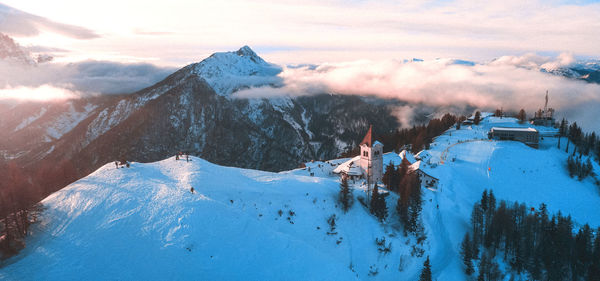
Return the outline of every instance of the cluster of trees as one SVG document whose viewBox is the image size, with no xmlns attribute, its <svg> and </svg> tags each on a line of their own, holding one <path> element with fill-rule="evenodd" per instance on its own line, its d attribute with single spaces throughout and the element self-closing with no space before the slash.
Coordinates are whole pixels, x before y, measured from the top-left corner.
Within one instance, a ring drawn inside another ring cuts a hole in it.
<svg viewBox="0 0 600 281">
<path fill-rule="evenodd" d="M 581 127 L 578 126 L 576 122 L 570 124 L 566 119 L 562 119 L 559 126 L 559 135 L 558 148 L 561 149 L 561 138 L 566 136 L 567 143 L 565 150 L 568 154 L 571 142 L 574 146 L 571 156 L 567 160 L 567 168 L 572 178 L 576 176 L 581 180 L 590 175 L 592 175 L 593 169 L 590 158 L 596 158 L 596 160 L 600 165 L 600 136 L 595 135 L 595 132 L 589 133 L 584 133 Z M 587 161 L 582 161 L 583 155 L 588 157 Z"/>
<path fill-rule="evenodd" d="M 568 154 L 569 150 L 569 146 L 571 142 L 575 147 L 572 152 L 572 155 L 579 153 L 579 156 L 595 156 L 599 164 L 600 162 L 600 137 L 594 132 L 588 133 L 584 133 L 581 127 L 578 126 L 576 122 L 569 124 L 568 120 L 563 119 L 559 126 L 559 137 L 558 148 L 561 149 L 561 144 L 560 139 L 565 136 L 567 140 L 567 145 L 565 150 Z"/>
<path fill-rule="evenodd" d="M 27 235 L 29 226 L 35 219 L 40 209 L 39 200 L 59 188 L 67 185 L 74 181 L 79 177 L 75 167 L 71 161 L 65 160 L 61 161 L 43 160 L 26 169 L 14 161 L 4 162 L 0 161 L 0 202 L 0 256 L 5 258 L 15 254 L 24 247 L 25 236 Z"/>
<path fill-rule="evenodd" d="M 450 128 L 460 120 L 464 120 L 465 118 L 458 117 L 451 114 L 446 114 L 440 118 L 435 118 L 430 120 L 427 125 L 414 126 L 411 128 L 399 129 L 393 132 L 381 135 L 379 137 L 385 148 L 393 149 L 398 151 L 407 146 L 410 145 L 412 152 L 416 153 L 424 149 L 428 149 L 434 138 L 442 134 L 442 133 Z M 357 151 L 355 155 L 359 155 Z"/>
<path fill-rule="evenodd" d="M 591 228 L 587 224 L 576 230 L 570 217 L 562 216 L 560 212 L 550 218 L 547 209 L 546 205 L 542 204 L 538 210 L 528 208 L 523 204 L 514 203 L 511 207 L 503 200 L 497 205 L 493 192 L 485 190 L 481 199 L 473 208 L 471 219 L 471 231 L 465 234 L 461 247 L 461 252 L 466 274 L 471 275 L 475 272 L 474 263 L 478 260 L 478 280 L 499 280 L 501 276 L 496 259 L 503 259 L 510 268 L 518 274 L 527 272 L 532 280 L 600 280 L 600 228 L 594 234 Z"/>
<path fill-rule="evenodd" d="M 0 163 L 0 193 L 0 260 L 9 257 L 17 253 L 25 247 L 25 238 L 28 233 L 29 226 L 34 222 L 40 207 L 32 202 L 36 202 L 39 191 L 35 187 L 30 178 L 25 176 L 23 169 L 17 166 L 13 161 L 9 163 Z"/>
<path fill-rule="evenodd" d="M 405 233 L 413 233 L 418 235 L 420 239 L 424 239 L 424 230 L 422 226 L 419 222 L 422 209 L 422 200 L 421 183 L 416 173 L 409 173 L 409 162 L 404 159 L 400 165 L 396 166 L 392 163 L 386 165 L 385 172 L 382 180 L 389 191 L 397 193 L 399 196 L 396 207 L 396 211 L 402 223 Z M 376 183 L 370 195 L 371 198 L 368 204 L 369 211 L 382 222 L 388 217 L 388 209 L 385 198 L 387 195 L 379 191 L 379 187 Z M 338 199 L 343 210 L 347 211 L 352 204 L 352 196 L 346 180 L 343 177 L 340 187 Z"/>
<path fill-rule="evenodd" d="M 589 158 L 587 158 L 587 161 L 583 162 L 580 157 L 573 157 L 572 155 L 568 157 L 567 162 L 567 166 L 569 173 L 570 177 L 574 177 L 577 176 L 578 180 L 582 180 L 593 173 L 593 167 L 591 162 Z"/>
<path fill-rule="evenodd" d="M 520 123 L 524 123 L 527 119 L 527 115 L 525 110 L 524 109 L 520 109 L 520 111 L 513 116 L 518 119 Z M 505 116 L 505 114 L 506 113 L 501 109 L 496 109 L 494 115 L 495 117 L 499 117 L 501 118 Z M 512 114 L 508 113 L 510 114 L 506 114 L 507 115 L 513 115 L 514 113 Z"/>
<path fill-rule="evenodd" d="M 405 159 L 396 167 L 392 162 L 385 166 L 385 172 L 382 179 L 388 190 L 392 191 L 400 195 L 396 206 L 396 210 L 403 225 L 405 233 L 423 234 L 423 229 L 419 222 L 420 215 L 422 210 L 422 200 L 421 183 L 416 173 L 410 173 L 409 169 L 410 163 Z"/>
</svg>

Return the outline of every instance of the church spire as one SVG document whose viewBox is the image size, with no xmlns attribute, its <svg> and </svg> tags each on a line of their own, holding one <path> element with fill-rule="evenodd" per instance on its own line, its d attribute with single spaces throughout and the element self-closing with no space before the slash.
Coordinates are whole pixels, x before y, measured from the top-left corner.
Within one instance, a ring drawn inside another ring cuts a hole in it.
<svg viewBox="0 0 600 281">
<path fill-rule="evenodd" d="M 371 124 L 367 133 L 360 144 L 361 145 L 365 144 L 369 147 L 371 147 L 373 145 L 372 130 L 372 126 Z"/>
</svg>

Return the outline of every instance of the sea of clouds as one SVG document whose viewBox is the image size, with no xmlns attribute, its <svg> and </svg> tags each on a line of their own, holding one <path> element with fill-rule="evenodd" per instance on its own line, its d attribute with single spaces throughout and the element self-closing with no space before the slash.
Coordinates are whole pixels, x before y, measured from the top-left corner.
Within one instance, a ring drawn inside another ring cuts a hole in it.
<svg viewBox="0 0 600 281">
<path fill-rule="evenodd" d="M 547 72 L 563 68 L 567 68 L 576 62 L 571 54 L 561 54 L 556 57 L 548 57 L 531 54 L 521 56 L 506 56 L 483 63 L 474 63 L 452 59 L 419 60 L 401 61 L 397 60 L 379 61 L 360 61 L 326 64 L 316 66 L 286 67 L 280 75 L 284 79 L 281 87 L 264 87 L 245 89 L 234 94 L 239 98 L 265 98 L 279 96 L 299 96 L 326 93 L 373 96 L 386 99 L 395 99 L 412 104 L 418 104 L 442 109 L 451 108 L 455 110 L 474 108 L 482 110 L 492 110 L 499 108 L 509 111 L 516 112 L 523 108 L 531 115 L 543 106 L 545 93 L 549 92 L 550 99 L 549 106 L 556 109 L 558 118 L 564 117 L 582 124 L 587 129 L 600 131 L 600 126 L 595 119 L 600 107 L 600 85 Z M 413 107 L 404 106 L 400 109 L 407 111 Z M 408 120 L 410 116 L 405 116 L 399 119 Z M 402 116 L 407 113 L 397 113 Z"/>
</svg>

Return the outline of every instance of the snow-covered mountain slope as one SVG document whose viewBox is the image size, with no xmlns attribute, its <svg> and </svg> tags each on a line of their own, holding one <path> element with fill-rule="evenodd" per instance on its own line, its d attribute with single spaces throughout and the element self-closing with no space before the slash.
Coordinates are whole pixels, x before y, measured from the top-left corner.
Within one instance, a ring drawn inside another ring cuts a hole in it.
<svg viewBox="0 0 600 281">
<path fill-rule="evenodd" d="M 589 179 L 580 182 L 569 177 L 564 166 L 567 153 L 556 148 L 556 138 L 547 136 L 553 133 L 554 129 L 538 127 L 545 137 L 538 150 L 517 142 L 487 140 L 487 132 L 493 126 L 522 126 L 515 119 L 488 117 L 479 125 L 450 130 L 435 140 L 430 149 L 419 153 L 424 169 L 441 180 L 436 190 L 425 189 L 422 219 L 427 237 L 422 258 L 411 256 L 414 237 L 404 237 L 394 212 L 397 196 L 391 193 L 386 199 L 391 216 L 382 225 L 357 201 L 345 215 L 335 203 L 339 182 L 332 170 L 347 159 L 307 163 L 307 168 L 275 173 L 218 166 L 195 157 L 189 162 L 172 158 L 149 164 L 133 163 L 131 168 L 116 169 L 111 162 L 93 173 L 43 200 L 46 210 L 34 229 L 27 248 L 0 270 L 0 279 L 13 280 L 59 279 L 64 280 L 134 279 L 139 280 L 187 279 L 228 280 L 417 280 L 425 256 L 430 255 L 434 280 L 465 280 L 459 250 L 462 237 L 469 227 L 472 207 L 484 189 L 492 189 L 498 200 L 519 201 L 535 207 L 544 202 L 550 211 L 571 215 L 576 225 L 588 223 L 593 227 L 600 226 L 600 197 L 597 186 Z M 391 245 L 392 252 L 386 255 L 379 251 L 374 239 L 382 237 Z M 328 236 L 327 218 L 336 213 L 336 234 Z M 358 181 L 352 185 L 355 197 L 364 197 L 363 185 Z M 400 163 L 400 155 L 389 153 L 384 155 L 384 162 Z"/>
<path fill-rule="evenodd" d="M 460 244 L 465 233 L 470 226 L 470 217 L 474 203 L 480 199 L 484 189 L 493 190 L 498 201 L 521 202 L 537 209 L 542 203 L 546 204 L 550 213 L 555 214 L 560 211 L 564 215 L 571 215 L 577 228 L 587 223 L 594 228 L 600 227 L 600 189 L 591 178 L 580 181 L 569 177 L 566 167 L 566 160 L 575 147 L 571 144 L 570 153 L 565 153 L 566 141 L 563 137 L 561 149 L 557 148 L 557 137 L 549 137 L 556 134 L 556 129 L 540 126 L 535 126 L 543 137 L 539 149 L 532 148 L 520 142 L 488 140 L 487 134 L 492 127 L 531 127 L 530 123 L 520 124 L 513 118 L 486 117 L 478 126 L 463 126 L 461 130 L 451 129 L 435 139 L 429 150 L 423 151 L 417 155 L 423 160 L 424 169 L 441 180 L 436 191 L 427 190 L 423 210 L 423 221 L 428 239 L 428 246 L 426 255 L 430 255 L 435 280 L 465 280 L 460 257 Z M 329 165 L 318 164 L 322 167 L 311 166 L 317 176 L 329 174 Z M 597 161 L 592 162 L 597 174 L 600 169 Z M 388 206 L 392 211 L 396 204 L 388 200 Z M 505 280 L 510 280 L 510 274 L 506 274 Z M 405 278 L 405 280 L 416 280 L 417 278 Z"/>
<path fill-rule="evenodd" d="M 244 46 L 235 52 L 218 52 L 198 63 L 188 66 L 194 74 L 199 76 L 206 80 L 209 85 L 214 89 L 217 94 L 224 96 L 228 96 L 232 93 L 242 88 L 257 87 L 267 85 L 281 85 L 282 79 L 276 75 L 282 71 L 282 67 L 266 62 L 260 57 L 248 46 Z"/>
<path fill-rule="evenodd" d="M 542 203 L 547 204 L 550 212 L 562 211 L 563 214 L 570 214 L 576 223 L 581 224 L 589 223 L 594 226 L 600 226 L 600 190 L 589 177 L 581 182 L 569 177 L 566 167 L 566 160 L 570 154 L 565 152 L 566 141 L 563 137 L 561 150 L 557 148 L 557 138 L 549 136 L 556 132 L 556 129 L 535 125 L 542 137 L 539 149 L 534 149 L 520 142 L 488 140 L 487 135 L 492 126 L 530 127 L 530 124 L 520 124 L 513 118 L 488 117 L 478 126 L 464 127 L 460 130 L 451 129 L 436 139 L 430 150 L 423 152 L 428 155 L 431 163 L 438 166 L 432 169 L 444 182 L 440 191 L 447 199 L 473 201 L 479 198 L 484 189 L 492 189 L 499 199 L 522 202 L 537 208 Z M 472 210 L 468 204 L 469 208 L 460 211 L 466 216 Z M 597 161 L 593 161 L 595 171 L 600 171 Z M 569 153 L 573 151 L 575 146 L 571 145 Z"/>
<path fill-rule="evenodd" d="M 410 246 L 403 244 L 407 240 L 389 226 L 383 227 L 357 202 L 351 211 L 344 214 L 335 206 L 338 184 L 335 178 L 264 172 L 217 166 L 193 156 L 191 162 L 171 158 L 151 164 L 132 163 L 131 168 L 116 169 L 113 163 L 104 166 L 89 176 L 42 200 L 46 209 L 26 251 L 0 272 L 0 280 L 106 280 L 195 280 L 345 280 L 366 279 L 370 271 L 378 270 L 377 278 L 392 279 L 398 275 L 398 263 L 401 255 L 407 255 Z M 385 255 L 378 251 L 375 239 L 382 237 L 392 244 L 392 253 Z M 335 234 L 329 235 L 328 216 L 337 215 Z M 406 266 L 414 263 L 405 258 Z M 408 273 L 416 274 L 417 267 Z"/>
<path fill-rule="evenodd" d="M 185 151 L 220 164 L 271 170 L 283 170 L 292 168 L 302 161 L 335 157 L 346 150 L 354 137 L 358 138 L 371 123 L 383 132 L 398 128 L 397 120 L 386 105 L 370 104 L 357 97 L 324 95 L 297 98 L 247 99 L 230 99 L 228 94 L 237 89 L 276 83 L 281 69 L 265 61 L 246 46 L 234 52 L 215 53 L 201 62 L 184 67 L 157 84 L 129 95 L 95 97 L 65 102 L 61 105 L 49 104 L 21 104 L 1 111 L 0 136 L 7 142 L 0 141 L 0 150 L 5 159 L 18 158 L 25 166 L 37 160 L 54 145 L 54 154 L 48 156 L 60 162 L 64 156 L 76 155 L 85 150 L 90 155 L 74 157 L 79 163 L 75 166 L 86 168 L 80 174 L 87 174 L 107 161 L 122 156 L 139 162 L 158 161 L 177 151 Z M 346 113 L 343 118 L 331 118 L 338 112 Z M 163 136 L 165 131 L 172 131 L 167 140 Z M 122 147 L 115 147 L 115 142 L 122 143 Z M 235 138 L 239 143 L 226 141 Z M 221 131 L 225 127 L 237 129 Z M 278 148 L 282 145 L 295 149 Z M 323 134 L 314 134 L 313 129 Z M 139 145 L 126 145 L 130 142 Z"/>
</svg>

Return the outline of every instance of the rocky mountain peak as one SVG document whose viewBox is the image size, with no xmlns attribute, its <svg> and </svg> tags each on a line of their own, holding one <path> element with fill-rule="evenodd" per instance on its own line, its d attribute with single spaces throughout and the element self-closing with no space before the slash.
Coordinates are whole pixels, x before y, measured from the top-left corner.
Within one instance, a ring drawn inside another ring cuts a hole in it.
<svg viewBox="0 0 600 281">
<path fill-rule="evenodd" d="M 258 56 L 249 46 L 246 45 L 242 47 L 235 53 L 239 56 L 243 56 L 258 57 Z"/>
<path fill-rule="evenodd" d="M 259 56 L 248 46 L 244 46 L 236 51 L 215 53 L 200 62 L 190 66 L 192 73 L 201 77 L 214 89 L 217 94 L 224 96 L 228 96 L 234 92 L 243 88 L 280 84 L 282 80 L 277 75 L 283 70 L 280 66 L 267 62 Z"/>
<path fill-rule="evenodd" d="M 20 63 L 22 64 L 33 65 L 37 63 L 32 59 L 31 55 L 28 51 L 24 49 L 10 37 L 0 32 L 0 60 L 10 61 Z"/>
</svg>

